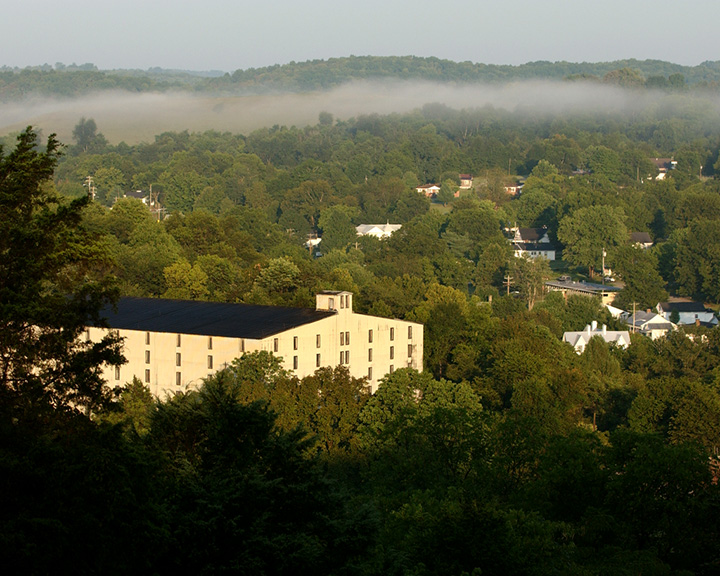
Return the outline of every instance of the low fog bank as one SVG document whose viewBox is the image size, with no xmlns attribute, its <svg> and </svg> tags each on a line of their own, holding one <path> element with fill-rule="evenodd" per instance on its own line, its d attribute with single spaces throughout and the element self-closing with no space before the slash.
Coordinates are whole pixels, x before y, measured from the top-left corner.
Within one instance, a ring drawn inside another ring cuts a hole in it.
<svg viewBox="0 0 720 576">
<path fill-rule="evenodd" d="M 72 142 L 72 130 L 81 117 L 92 118 L 111 144 L 123 141 L 129 144 L 153 141 L 155 135 L 168 131 L 195 131 L 215 130 L 246 134 L 256 129 L 275 125 L 300 126 L 316 123 L 320 112 L 331 112 L 337 120 L 344 120 L 364 114 L 405 113 L 432 103 L 443 104 L 454 109 L 480 108 L 486 106 L 531 114 L 561 114 L 591 112 L 636 114 L 648 109 L 671 111 L 681 105 L 681 97 L 642 90 L 625 90 L 595 83 L 526 81 L 497 85 L 456 86 L 423 82 L 362 81 L 350 83 L 326 92 L 241 96 L 213 96 L 184 93 L 159 94 L 99 93 L 71 100 L 29 98 L 21 102 L 7 103 L 0 107 L 0 135 L 5 135 L 31 124 L 47 134 L 56 132 L 62 142 Z"/>
</svg>

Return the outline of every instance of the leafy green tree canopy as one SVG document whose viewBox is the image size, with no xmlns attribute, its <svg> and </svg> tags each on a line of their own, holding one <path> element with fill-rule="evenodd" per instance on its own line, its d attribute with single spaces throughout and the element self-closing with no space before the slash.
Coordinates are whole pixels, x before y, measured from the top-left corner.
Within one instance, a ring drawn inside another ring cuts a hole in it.
<svg viewBox="0 0 720 576">
<path fill-rule="evenodd" d="M 109 335 L 96 345 L 79 338 L 88 323 L 102 326 L 101 308 L 112 301 L 117 293 L 103 274 L 109 257 L 101 243 L 82 228 L 83 211 L 90 201 L 87 196 L 68 202 L 58 196 L 49 183 L 60 152 L 60 145 L 53 135 L 49 137 L 44 151 L 39 149 L 37 135 L 28 127 L 18 138 L 16 148 L 7 155 L 0 149 L 0 274 L 0 402 L 2 409 L 11 411 L 38 404 L 76 408 L 97 406 L 107 398 L 107 391 L 101 378 L 99 366 L 104 362 L 118 363 L 122 360 L 116 338 Z"/>
<path fill-rule="evenodd" d="M 595 269 L 602 261 L 603 253 L 627 241 L 627 230 L 624 223 L 625 217 L 623 210 L 614 206 L 601 205 L 580 208 L 561 220 L 558 230 L 558 238 L 564 245 L 564 258 L 577 266 L 584 266 L 588 268 L 591 276 L 594 276 Z"/>
</svg>

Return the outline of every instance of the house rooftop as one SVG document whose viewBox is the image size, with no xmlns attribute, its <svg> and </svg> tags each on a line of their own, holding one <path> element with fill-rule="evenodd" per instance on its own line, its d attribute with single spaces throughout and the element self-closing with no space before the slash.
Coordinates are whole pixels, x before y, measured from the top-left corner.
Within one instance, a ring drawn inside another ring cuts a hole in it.
<svg viewBox="0 0 720 576">
<path fill-rule="evenodd" d="M 673 302 L 662 302 L 657 305 L 664 312 L 668 312 L 677 311 L 678 313 L 685 312 L 692 313 L 701 312 L 705 312 L 707 311 L 703 303 L 692 301 L 677 301 Z"/>
<path fill-rule="evenodd" d="M 630 240 L 632 243 L 651 244 L 653 243 L 652 239 L 649 234 L 650 233 L 644 232 L 630 232 Z"/>
<path fill-rule="evenodd" d="M 536 242 L 540 240 L 547 232 L 547 228 L 521 228 L 523 227 L 517 229 L 523 242 Z"/>
<path fill-rule="evenodd" d="M 617 292 L 621 290 L 621 288 L 616 286 L 585 282 L 555 280 L 546 282 L 546 285 L 552 287 L 556 288 L 576 291 L 597 293 L 598 292 Z"/>
<path fill-rule="evenodd" d="M 673 324 L 667 321 L 657 313 L 644 311 L 636 311 L 634 315 L 630 312 L 623 312 L 622 318 L 625 323 L 636 328 L 640 328 L 646 325 L 653 330 L 671 330 L 675 327 Z"/>
<path fill-rule="evenodd" d="M 385 235 L 389 235 L 398 230 L 402 228 L 402 224 L 391 224 L 388 223 L 384 224 L 361 224 L 356 226 L 356 231 L 358 235 L 365 235 L 371 232 L 376 231 Z"/>
<path fill-rule="evenodd" d="M 299 308 L 264 306 L 243 304 L 145 298 L 120 298 L 116 310 L 108 306 L 103 310 L 101 316 L 107 319 L 108 326 L 115 329 L 188 334 L 255 339 L 260 339 L 334 315 L 334 311 Z"/>
</svg>

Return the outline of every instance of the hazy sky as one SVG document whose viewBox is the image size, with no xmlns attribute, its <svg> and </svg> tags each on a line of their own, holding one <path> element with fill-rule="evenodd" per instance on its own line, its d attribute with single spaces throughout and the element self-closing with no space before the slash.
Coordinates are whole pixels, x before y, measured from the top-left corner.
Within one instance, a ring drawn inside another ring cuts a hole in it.
<svg viewBox="0 0 720 576">
<path fill-rule="evenodd" d="M 25 0 L 5 3 L 0 20 L 0 65 L 17 66 L 63 63 L 95 63 L 100 69 L 161 67 L 194 70 L 233 70 L 299 61 L 356 55 L 414 55 L 493 64 L 519 64 L 535 60 L 593 62 L 631 58 L 664 60 L 691 66 L 706 60 L 720 60 L 720 36 L 716 31 L 720 8 L 719 0 L 689 0 L 684 3 L 667 0 L 422 0 L 207 0 L 200 1 L 156 0 Z"/>
</svg>

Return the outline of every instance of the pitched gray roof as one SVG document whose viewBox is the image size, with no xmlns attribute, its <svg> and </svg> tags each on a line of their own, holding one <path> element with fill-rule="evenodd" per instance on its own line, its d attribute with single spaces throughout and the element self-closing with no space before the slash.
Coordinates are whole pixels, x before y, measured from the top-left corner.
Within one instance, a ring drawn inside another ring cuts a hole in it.
<svg viewBox="0 0 720 576">
<path fill-rule="evenodd" d="M 649 234 L 650 233 L 644 232 L 630 232 L 630 240 L 632 243 L 651 244 L 653 243 L 652 239 Z"/>
<path fill-rule="evenodd" d="M 691 312 L 689 313 L 704 312 L 708 311 L 703 303 L 691 301 L 680 301 L 676 302 L 661 302 L 659 305 L 662 310 L 666 312 L 671 312 L 675 310 L 679 312 Z"/>
</svg>

